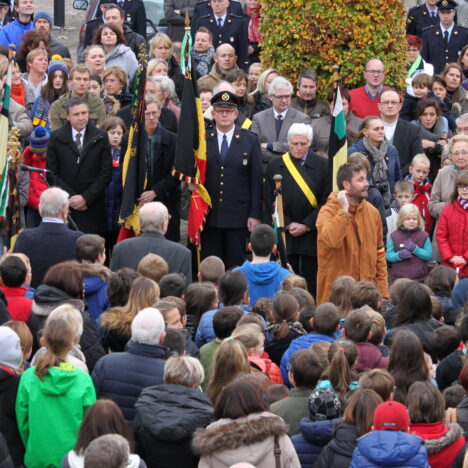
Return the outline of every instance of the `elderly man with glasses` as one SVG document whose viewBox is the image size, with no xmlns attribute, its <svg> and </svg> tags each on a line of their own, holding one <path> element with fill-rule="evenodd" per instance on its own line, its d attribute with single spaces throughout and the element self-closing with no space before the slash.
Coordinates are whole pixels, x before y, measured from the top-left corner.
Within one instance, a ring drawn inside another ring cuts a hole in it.
<svg viewBox="0 0 468 468">
<path fill-rule="evenodd" d="M 259 136 L 262 150 L 262 160 L 265 172 L 267 163 L 276 156 L 280 156 L 288 151 L 288 144 L 287 137 L 289 129 L 293 123 L 304 123 L 310 125 L 311 121 L 309 116 L 291 107 L 291 99 L 293 91 L 293 87 L 291 83 L 283 77 L 277 77 L 271 83 L 269 88 L 268 95 L 272 103 L 272 107 L 258 113 L 253 116 L 251 131 Z"/>
</svg>

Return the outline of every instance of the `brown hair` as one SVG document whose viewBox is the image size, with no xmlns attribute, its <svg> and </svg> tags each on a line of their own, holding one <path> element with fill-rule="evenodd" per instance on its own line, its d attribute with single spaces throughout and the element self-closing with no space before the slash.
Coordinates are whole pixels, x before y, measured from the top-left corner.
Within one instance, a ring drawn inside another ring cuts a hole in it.
<svg viewBox="0 0 468 468">
<path fill-rule="evenodd" d="M 274 299 L 272 317 L 274 321 L 281 322 L 278 328 L 273 332 L 273 340 L 280 340 L 289 335 L 289 326 L 288 321 L 294 321 L 296 316 L 299 311 L 299 305 L 296 299 L 292 295 L 285 293 L 279 295 Z"/>
<path fill-rule="evenodd" d="M 84 234 L 78 238 L 75 244 L 75 256 L 77 260 L 81 262 L 85 261 L 93 263 L 97 261 L 97 257 L 104 254 L 105 248 L 105 239 L 97 234 Z"/>
<path fill-rule="evenodd" d="M 208 34 L 211 42 L 212 42 L 213 37 L 211 31 L 205 27 L 203 26 L 202 26 L 198 28 L 195 34 L 195 38 L 197 33 L 199 32 Z"/>
<path fill-rule="evenodd" d="M 235 419 L 247 416 L 250 414 L 263 412 L 268 410 L 268 406 L 264 398 L 265 394 L 256 377 L 252 375 L 245 374 L 238 376 L 229 383 L 222 391 L 217 401 L 214 406 L 213 416 L 215 421 L 224 418 Z"/>
<path fill-rule="evenodd" d="M 68 294 L 72 298 L 79 299 L 83 299 L 83 273 L 81 265 L 77 262 L 73 261 L 67 261 L 55 265 L 49 268 L 43 280 L 43 284 L 55 287 Z"/>
<path fill-rule="evenodd" d="M 46 45 L 45 53 L 50 57 L 50 51 L 47 39 L 42 31 L 31 30 L 24 33 L 21 38 L 21 42 L 18 48 L 16 55 L 19 59 L 20 58 L 26 59 L 30 51 L 34 50 L 39 48 L 41 41 Z"/>
<path fill-rule="evenodd" d="M 330 364 L 324 373 L 330 381 L 335 391 L 342 396 L 348 393 L 350 384 L 352 383 L 353 377 L 352 370 L 357 358 L 357 349 L 355 344 L 351 340 L 344 338 L 340 338 L 331 344 L 328 351 L 328 360 Z"/>
<path fill-rule="evenodd" d="M 38 358 L 36 362 L 35 374 L 42 380 L 44 376 L 51 367 L 59 366 L 65 360 L 60 356 L 72 348 L 75 337 L 75 331 L 71 324 L 62 319 L 46 321 L 46 323 L 43 334 L 43 338 L 45 345 L 45 350 Z"/>
<path fill-rule="evenodd" d="M 432 269 L 429 274 L 425 282 L 431 289 L 435 295 L 439 296 L 450 297 L 453 289 L 457 281 L 457 276 L 456 271 L 452 268 L 445 266 L 439 265 Z"/>
<path fill-rule="evenodd" d="M 463 170 L 458 173 L 455 180 L 454 189 L 451 195 L 451 201 L 454 202 L 458 199 L 458 185 L 462 184 L 463 185 L 468 185 L 468 170 Z"/>
<path fill-rule="evenodd" d="M 338 187 L 341 191 L 343 188 L 343 181 L 351 182 L 353 178 L 355 172 L 365 171 L 367 173 L 365 166 L 361 163 L 346 163 L 341 166 L 338 170 L 336 177 Z"/>
<path fill-rule="evenodd" d="M 307 284 L 306 280 L 302 276 L 295 274 L 288 274 L 283 281 L 282 287 L 282 291 L 289 292 L 290 292 L 291 289 L 295 288 L 299 288 L 303 289 L 307 291 Z"/>
<path fill-rule="evenodd" d="M 430 90 L 432 86 L 432 77 L 429 75 L 425 73 L 419 73 L 412 78 L 411 83 L 412 87 L 424 87 L 429 89 Z"/>
<path fill-rule="evenodd" d="M 116 46 L 117 45 L 122 44 L 126 45 L 127 43 L 126 37 L 124 35 L 116 25 L 107 23 L 104 23 L 97 28 L 95 34 L 94 32 L 93 38 L 91 42 L 91 44 L 101 44 L 101 37 L 102 33 L 105 28 L 109 29 L 114 33 L 116 34 L 117 38 Z"/>
<path fill-rule="evenodd" d="M 360 376 L 359 381 L 359 387 L 362 389 L 371 389 L 375 391 L 381 397 L 383 401 L 387 401 L 391 399 L 392 394 L 395 385 L 395 381 L 393 377 L 387 370 L 383 369 L 372 369 L 365 373 Z"/>
<path fill-rule="evenodd" d="M 369 389 L 358 389 L 352 395 L 349 400 L 343 415 L 343 422 L 345 423 L 354 425 L 356 429 L 356 437 L 360 437 L 365 434 L 371 431 L 373 423 L 373 417 L 375 409 L 379 404 L 383 402 L 382 398 L 373 390 Z"/>
<path fill-rule="evenodd" d="M 76 64 L 78 65 L 74 65 L 69 74 L 69 80 L 71 81 L 76 73 L 87 73 L 91 78 L 91 73 L 87 66 L 83 64 Z"/>
<path fill-rule="evenodd" d="M 105 69 L 102 75 L 102 82 L 104 82 L 107 77 L 111 75 L 114 75 L 119 81 L 122 86 L 124 90 L 127 86 L 127 76 L 125 71 L 121 66 L 113 65 L 115 66 L 110 66 Z"/>
<path fill-rule="evenodd" d="M 407 406 L 409 415 L 412 423 L 434 423 L 443 421 L 445 405 L 443 397 L 437 387 L 429 381 L 417 381 L 411 385 L 408 391 L 407 398 Z"/>
<path fill-rule="evenodd" d="M 367 312 L 370 318 L 371 323 L 370 330 L 370 335 L 368 341 L 373 344 L 377 346 L 381 344 L 384 337 L 386 333 L 386 329 L 385 320 L 381 313 L 374 310 L 370 308 L 368 308 Z"/>
<path fill-rule="evenodd" d="M 200 264 L 199 271 L 200 279 L 203 281 L 208 281 L 218 285 L 220 278 L 224 275 L 225 271 L 225 267 L 223 261 L 219 257 L 215 256 L 209 256 L 204 259 Z"/>
<path fill-rule="evenodd" d="M 188 286 L 185 292 L 184 298 L 186 303 L 187 314 L 193 316 L 194 323 L 194 327 L 197 327 L 201 317 L 204 313 L 211 309 L 217 301 L 217 292 L 214 284 L 206 282 L 201 283 L 193 283 Z"/>
<path fill-rule="evenodd" d="M 441 108 L 438 102 L 435 98 L 430 97 L 426 97 L 419 100 L 416 106 L 416 117 L 419 119 L 427 108 L 429 107 L 433 107 L 435 109 L 437 118 L 439 118 L 442 114 Z"/>
<path fill-rule="evenodd" d="M 341 276 L 336 278 L 332 285 L 330 296 L 330 302 L 334 303 L 338 308 L 342 317 L 346 317 L 349 311 L 352 310 L 351 297 L 351 291 L 356 284 L 356 280 L 350 276 Z"/>
<path fill-rule="evenodd" d="M 114 116 L 107 116 L 101 123 L 100 121 L 99 127 L 102 131 L 107 132 L 116 128 L 119 126 L 122 128 L 124 134 L 127 133 L 127 128 L 125 123 L 120 117 Z M 150 255 L 155 255 L 156 254 L 152 254 Z M 99 77 L 98 75 L 95 76 Z"/>
<path fill-rule="evenodd" d="M 324 369 L 323 363 L 320 359 L 315 351 L 311 349 L 301 349 L 293 354 L 290 360 L 290 371 L 294 379 L 294 386 L 298 388 L 307 389 L 311 389 L 315 388 Z"/>
<path fill-rule="evenodd" d="M 207 394 L 215 406 L 221 394 L 223 388 L 235 379 L 239 374 L 251 372 L 250 366 L 246 349 L 242 343 L 237 340 L 228 338 L 221 344 L 214 355 L 209 383 L 207 390 Z"/>
<path fill-rule="evenodd" d="M 79 456 L 83 455 L 86 449 L 91 442 L 98 437 L 105 434 L 119 434 L 127 439 L 131 447 L 133 447 L 133 439 L 132 434 L 123 416 L 122 412 L 115 402 L 109 399 L 102 398 L 95 402 L 88 410 L 82 422 L 75 447 L 75 451 Z"/>
<path fill-rule="evenodd" d="M 357 309 L 365 305 L 369 306 L 375 310 L 378 310 L 379 304 L 381 297 L 380 291 L 375 283 L 370 281 L 363 280 L 356 283 L 351 292 L 351 302 L 353 309 Z"/>
<path fill-rule="evenodd" d="M 371 325 L 371 321 L 369 316 L 365 307 L 364 306 L 350 312 L 347 317 L 344 324 L 344 329 L 346 337 L 355 342 L 367 342 L 370 331 Z"/>
<path fill-rule="evenodd" d="M 143 257 L 138 264 L 137 271 L 143 276 L 153 280 L 158 283 L 162 277 L 169 273 L 169 268 L 167 262 L 160 256 L 153 253 L 149 253 Z"/>
</svg>

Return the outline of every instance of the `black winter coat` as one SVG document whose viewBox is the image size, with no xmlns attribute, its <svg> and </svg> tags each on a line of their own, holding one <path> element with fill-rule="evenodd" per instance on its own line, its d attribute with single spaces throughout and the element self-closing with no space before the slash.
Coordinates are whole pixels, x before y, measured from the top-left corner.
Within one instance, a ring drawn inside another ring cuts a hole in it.
<svg viewBox="0 0 468 468">
<path fill-rule="evenodd" d="M 136 414 L 132 424 L 138 452 L 145 461 L 149 468 L 197 468 L 199 458 L 191 449 L 192 436 L 196 429 L 205 427 L 212 422 L 212 409 L 211 402 L 208 396 L 199 390 L 180 385 L 170 384 L 165 384 L 146 388 L 142 393 L 135 406 Z"/>
<path fill-rule="evenodd" d="M 347 468 L 350 466 L 353 452 L 357 444 L 356 429 L 354 425 L 344 423 L 338 425 L 335 430 L 333 438 L 329 443 L 322 451 L 315 463 L 314 468 Z"/>
<path fill-rule="evenodd" d="M 8 447 L 4 437 L 3 437 L 1 433 L 0 434 L 0 468 L 12 468 L 15 466 L 9 453 Z"/>
<path fill-rule="evenodd" d="M 106 133 L 96 128 L 90 121 L 87 126 L 84 137 L 83 148 L 80 154 L 72 137 L 72 130 L 68 121 L 64 126 L 53 132 L 49 141 L 47 153 L 47 168 L 55 174 L 55 183 L 68 192 L 71 196 L 79 194 L 86 200 L 87 209 L 83 211 L 70 210 L 70 214 L 80 230 L 86 233 L 103 233 L 106 229 L 105 190 L 112 178 L 112 159 L 109 141 Z"/>
<path fill-rule="evenodd" d="M 34 294 L 34 300 L 31 313 L 27 323 L 33 335 L 33 353 L 39 349 L 39 340 L 47 318 L 52 311 L 57 307 L 63 304 L 69 304 L 77 308 L 80 312 L 83 319 L 83 332 L 80 339 L 79 345 L 86 359 L 86 364 L 90 373 L 92 372 L 96 363 L 105 353 L 103 348 L 94 322 L 90 315 L 85 311 L 85 306 L 82 300 L 73 298 L 59 289 L 48 285 L 43 284 L 38 287 Z"/>
<path fill-rule="evenodd" d="M 165 359 L 168 349 L 159 345 L 149 345 L 131 341 L 127 344 L 127 352 L 110 354 L 99 360 L 94 369 L 92 376 L 97 396 L 111 399 L 119 406 L 128 422 L 132 421 L 135 414 L 134 406 L 143 389 L 163 383 Z"/>
<path fill-rule="evenodd" d="M 0 432 L 4 437 L 8 446 L 11 456 L 13 460 L 14 466 L 21 466 L 24 462 L 24 446 L 17 427 L 15 406 L 17 391 L 20 379 L 20 375 L 12 374 L 11 371 L 0 366 Z M 2 461 L 0 456 L 0 468 Z"/>
<path fill-rule="evenodd" d="M 328 174 L 328 161 L 314 153 L 310 150 L 303 166 L 291 156 L 291 160 L 315 196 L 318 204 L 316 208 L 312 206 L 303 192 L 290 173 L 281 157 L 274 158 L 268 163 L 264 188 L 264 212 L 265 222 L 271 225 L 275 199 L 275 182 L 272 178 L 277 174 L 282 176 L 281 184 L 283 199 L 284 222 L 286 226 L 293 222 L 304 224 L 311 230 L 298 237 L 293 237 L 286 230 L 287 255 L 306 255 L 316 257 L 317 253 L 317 232 L 315 224 L 319 210 L 326 202 L 331 190 Z"/>
</svg>

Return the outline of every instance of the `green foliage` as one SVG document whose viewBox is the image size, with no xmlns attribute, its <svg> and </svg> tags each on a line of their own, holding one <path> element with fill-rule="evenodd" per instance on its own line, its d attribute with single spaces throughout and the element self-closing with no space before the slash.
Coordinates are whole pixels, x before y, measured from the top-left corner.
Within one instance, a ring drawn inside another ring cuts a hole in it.
<svg viewBox="0 0 468 468">
<path fill-rule="evenodd" d="M 384 62 L 386 69 L 386 85 L 403 87 L 407 66 L 405 28 L 405 12 L 402 0 L 262 0 L 262 18 L 263 50 L 262 61 L 264 68 L 275 67 L 285 76 L 294 81 L 301 70 L 307 67 L 316 69 L 319 75 L 322 93 L 326 94 L 333 84 L 333 65 L 338 65 L 340 78 L 349 90 L 364 84 L 363 72 L 366 62 L 372 58 L 379 58 Z"/>
</svg>

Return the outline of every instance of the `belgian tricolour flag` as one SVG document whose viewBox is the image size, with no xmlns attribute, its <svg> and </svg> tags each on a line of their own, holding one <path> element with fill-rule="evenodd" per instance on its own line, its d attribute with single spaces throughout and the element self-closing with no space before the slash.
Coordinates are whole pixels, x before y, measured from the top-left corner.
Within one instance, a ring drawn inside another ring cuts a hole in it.
<svg viewBox="0 0 468 468">
<path fill-rule="evenodd" d="M 204 119 L 195 79 L 191 71 L 190 53 L 191 49 L 191 43 L 190 28 L 186 28 L 185 34 L 182 46 L 181 61 L 182 71 L 184 75 L 184 81 L 181 105 L 181 111 L 176 145 L 175 160 L 173 173 L 182 180 L 197 185 L 197 189 L 192 192 L 188 218 L 188 237 L 191 243 L 201 249 L 201 240 L 200 235 L 211 203 L 209 195 L 204 186 L 206 170 L 206 145 Z"/>
<path fill-rule="evenodd" d="M 339 190 L 336 181 L 336 175 L 340 166 L 347 162 L 347 151 L 346 126 L 341 95 L 339 87 L 336 87 L 335 92 L 335 98 L 329 142 L 329 175 L 331 179 L 333 190 L 335 192 Z"/>
</svg>

